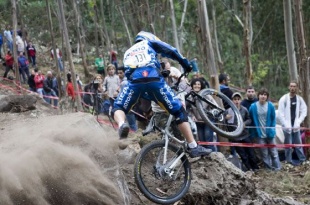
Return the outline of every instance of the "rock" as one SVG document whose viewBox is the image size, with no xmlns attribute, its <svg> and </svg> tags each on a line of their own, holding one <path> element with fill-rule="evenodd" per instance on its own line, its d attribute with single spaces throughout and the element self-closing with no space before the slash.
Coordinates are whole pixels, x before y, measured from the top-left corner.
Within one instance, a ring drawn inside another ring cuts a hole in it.
<svg viewBox="0 0 310 205">
<path fill-rule="evenodd" d="M 0 95 L 0 112 L 23 112 L 36 109 L 36 105 L 37 99 L 35 96 L 31 95 Z"/>
</svg>

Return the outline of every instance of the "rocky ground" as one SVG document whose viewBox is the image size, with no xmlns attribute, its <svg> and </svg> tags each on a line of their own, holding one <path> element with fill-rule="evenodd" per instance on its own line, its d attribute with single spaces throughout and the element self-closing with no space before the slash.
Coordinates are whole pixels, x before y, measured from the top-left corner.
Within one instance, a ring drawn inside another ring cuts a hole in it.
<svg viewBox="0 0 310 205">
<path fill-rule="evenodd" d="M 0 204 L 129 204 L 153 204 L 142 195 L 135 184 L 133 176 L 133 165 L 135 157 L 140 148 L 141 144 L 158 136 L 142 137 L 140 132 L 131 134 L 127 141 L 119 142 L 117 138 L 117 132 L 107 123 L 98 124 L 95 117 L 87 113 L 62 114 L 59 110 L 51 108 L 38 97 L 33 95 L 17 96 L 8 89 L 0 89 L 0 149 Z M 283 164 L 283 169 L 278 172 L 272 172 L 261 170 L 256 173 L 249 172 L 245 173 L 226 160 L 222 153 L 214 153 L 205 159 L 191 161 L 193 180 L 189 191 L 183 199 L 175 204 L 217 204 L 221 205 L 232 204 L 258 204 L 310 204 L 310 165 L 290 167 Z M 104 119 L 104 115 L 99 117 Z"/>
</svg>

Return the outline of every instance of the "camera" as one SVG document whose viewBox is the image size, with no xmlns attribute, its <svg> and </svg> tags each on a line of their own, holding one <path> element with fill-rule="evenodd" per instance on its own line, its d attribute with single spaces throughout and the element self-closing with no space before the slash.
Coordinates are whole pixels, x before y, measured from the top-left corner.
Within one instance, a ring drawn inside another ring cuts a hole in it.
<svg viewBox="0 0 310 205">
<path fill-rule="evenodd" d="M 96 80 L 93 81 L 93 86 L 95 90 L 98 90 L 100 82 L 96 79 Z"/>
</svg>

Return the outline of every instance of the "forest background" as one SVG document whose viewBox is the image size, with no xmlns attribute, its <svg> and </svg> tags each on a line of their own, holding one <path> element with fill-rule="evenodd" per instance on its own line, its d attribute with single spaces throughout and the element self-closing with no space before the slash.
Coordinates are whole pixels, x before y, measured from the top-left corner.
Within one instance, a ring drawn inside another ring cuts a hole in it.
<svg viewBox="0 0 310 205">
<path fill-rule="evenodd" d="M 89 66 L 93 64 L 94 58 L 102 52 L 106 55 L 111 48 L 118 51 L 118 59 L 120 64 L 124 52 L 130 47 L 136 34 L 141 30 L 153 32 L 162 40 L 179 49 L 183 55 L 189 59 L 197 57 L 200 70 L 211 81 L 211 85 L 216 86 L 216 74 L 225 72 L 230 75 L 232 85 L 241 88 L 246 88 L 248 84 L 253 84 L 257 90 L 263 86 L 270 90 L 271 98 L 277 100 L 287 91 L 289 80 L 299 77 L 303 68 L 302 64 L 307 58 L 305 45 L 309 45 L 310 17 L 310 1 L 294 0 L 271 1 L 231 0 L 208 1 L 194 0 L 89 0 L 59 0 L 55 1 L 41 0 L 0 0 L 0 23 L 2 33 L 6 24 L 14 25 L 14 10 L 16 10 L 16 27 L 28 32 L 27 38 L 33 42 L 37 47 L 41 45 L 52 48 L 52 40 L 62 49 L 64 54 L 68 46 L 64 26 L 67 27 L 70 50 L 82 56 L 85 75 L 89 76 Z M 302 39 L 299 38 L 300 29 L 302 25 Z M 300 13 L 302 17 L 301 25 L 298 21 Z M 68 60 L 69 51 L 63 59 Z M 64 15 L 62 15 L 60 5 L 63 9 Z M 293 70 L 298 69 L 297 75 Z M 48 10 L 52 11 L 49 17 Z"/>
</svg>

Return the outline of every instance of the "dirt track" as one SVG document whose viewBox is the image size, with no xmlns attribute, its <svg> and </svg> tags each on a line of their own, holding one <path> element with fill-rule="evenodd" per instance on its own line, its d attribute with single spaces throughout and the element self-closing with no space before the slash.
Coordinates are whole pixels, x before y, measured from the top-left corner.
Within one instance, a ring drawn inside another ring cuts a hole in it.
<svg viewBox="0 0 310 205">
<path fill-rule="evenodd" d="M 57 115 L 57 110 L 52 109 L 47 105 L 38 100 L 35 110 L 19 113 L 0 113 L 0 161 L 1 165 L 0 170 L 0 204 L 67 204 L 153 204 L 138 191 L 133 179 L 133 164 L 139 140 L 141 136 L 140 132 L 136 133 L 131 133 L 127 144 L 120 146 L 123 148 L 130 144 L 128 149 L 119 149 L 120 145 L 117 137 L 117 133 L 110 125 L 99 125 L 92 115 L 85 113 L 76 113 L 64 115 Z M 303 204 L 291 199 L 297 199 L 305 204 L 310 204 L 309 189 L 310 178 L 309 167 L 296 167 L 292 169 L 284 169 L 277 173 L 261 171 L 256 174 L 250 173 L 244 173 L 232 165 L 220 154 L 212 154 L 208 159 L 192 162 L 193 181 L 189 192 L 178 204 L 298 204 Z M 271 194 L 278 196 L 273 198 Z"/>
</svg>

